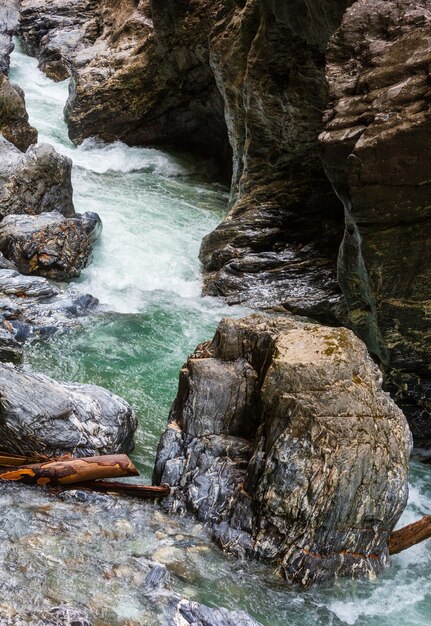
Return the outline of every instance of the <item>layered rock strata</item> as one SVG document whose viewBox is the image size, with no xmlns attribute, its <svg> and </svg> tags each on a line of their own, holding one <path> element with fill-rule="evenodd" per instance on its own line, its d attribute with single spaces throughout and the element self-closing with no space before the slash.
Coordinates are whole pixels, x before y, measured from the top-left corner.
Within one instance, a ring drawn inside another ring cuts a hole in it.
<svg viewBox="0 0 431 626">
<path fill-rule="evenodd" d="M 346 209 L 346 229 L 340 252 L 338 277 L 349 308 L 349 322 L 387 371 L 388 382 L 409 417 L 417 446 L 431 446 L 431 356 L 429 303 L 431 299 L 430 221 L 431 217 L 431 145 L 428 139 L 431 131 L 431 99 L 430 78 L 431 56 L 431 2 L 427 0 L 402 1 L 398 0 L 359 0 L 346 12 L 340 27 L 329 44 L 327 74 L 330 91 L 330 105 L 325 115 L 326 127 L 320 138 L 326 171 Z"/>
<path fill-rule="evenodd" d="M 2 449 L 11 453 L 24 454 L 40 453 L 51 456 L 70 452 L 78 456 L 90 456 L 94 454 L 127 453 L 133 449 L 133 436 L 137 426 L 135 414 L 127 402 L 103 388 L 90 385 L 57 382 L 43 375 L 26 372 L 12 365 L 0 364 L 0 437 Z"/>
<path fill-rule="evenodd" d="M 278 564 L 288 580 L 306 585 L 340 576 L 358 577 L 378 574 L 388 563 L 387 539 L 406 505 L 408 468 L 411 439 L 405 417 L 381 387 L 381 374 L 370 358 L 364 345 L 351 331 L 341 328 L 336 329 L 288 319 L 253 316 L 242 320 L 222 320 L 212 342 L 200 345 L 181 371 L 178 394 L 172 408 L 168 427 L 160 441 L 154 473 L 155 484 L 167 482 L 176 488 L 167 505 L 173 510 L 192 510 L 202 522 L 208 523 L 217 542 L 229 551 L 265 559 Z"/>
</svg>

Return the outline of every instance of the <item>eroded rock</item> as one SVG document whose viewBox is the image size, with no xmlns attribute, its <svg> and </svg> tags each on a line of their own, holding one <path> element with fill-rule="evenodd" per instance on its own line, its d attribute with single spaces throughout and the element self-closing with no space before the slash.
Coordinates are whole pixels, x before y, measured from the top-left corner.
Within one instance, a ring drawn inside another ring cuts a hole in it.
<svg viewBox="0 0 431 626">
<path fill-rule="evenodd" d="M 28 116 L 25 105 L 24 95 L 21 89 L 15 85 L 12 85 L 4 75 L 0 73 L 0 133 L 20 150 L 25 152 L 29 146 L 37 142 L 38 133 L 36 129 L 31 126 L 28 121 Z"/>
<path fill-rule="evenodd" d="M 10 66 L 10 54 L 13 49 L 12 37 L 18 27 L 19 17 L 20 0 L 7 0 L 0 3 L 0 73 L 7 74 Z"/>
<path fill-rule="evenodd" d="M 431 358 L 429 304 L 431 293 L 430 218 L 431 145 L 428 140 L 431 130 L 431 101 L 430 78 L 431 48 L 431 1 L 413 0 L 407 3 L 400 0 L 358 0 L 346 13 L 340 27 L 329 44 L 327 74 L 330 91 L 330 104 L 325 116 L 326 126 L 320 138 L 326 171 L 346 209 L 346 228 L 339 259 L 339 280 L 349 308 L 349 322 L 387 370 L 389 382 L 408 415 L 417 446 L 429 447 L 431 443 Z"/>
<path fill-rule="evenodd" d="M 90 456 L 94 454 L 127 453 L 133 449 L 133 436 L 137 426 L 135 414 L 127 402 L 107 390 L 97 386 L 72 383 L 59 383 L 43 375 L 26 372 L 12 365 L 0 363 L 0 436 L 3 450 L 13 453 L 23 454 L 42 453 L 50 456 L 70 452 L 78 456 Z"/>
<path fill-rule="evenodd" d="M 19 271 L 24 274 L 37 274 L 56 280 L 63 280 L 79 276 L 81 272 L 92 260 L 92 244 L 95 235 L 100 229 L 101 221 L 95 213 L 78 214 L 68 219 L 56 211 L 37 215 L 7 215 L 0 224 L 0 250 L 6 258 L 14 262 Z"/>
<path fill-rule="evenodd" d="M 28 214 L 32 215 L 55 210 L 66 216 L 71 216 L 75 214 L 73 203 L 73 193 L 71 181 L 71 173 L 72 163 L 68 158 L 58 154 L 53 147 L 47 144 L 40 144 L 30 147 L 24 155 L 8 141 L 0 136 L 0 219 L 11 214 Z"/>
<path fill-rule="evenodd" d="M 232 552 L 262 558 L 278 564 L 288 580 L 306 585 L 340 576 L 360 577 L 379 573 L 388 563 L 387 538 L 406 505 L 408 468 L 411 439 L 405 417 L 381 387 L 382 377 L 362 342 L 348 329 L 326 327 L 285 318 L 268 318 L 253 316 L 242 320 L 223 320 L 212 342 L 199 347 L 181 371 L 178 394 L 172 408 L 168 427 L 160 441 L 154 473 L 155 484 L 169 482 L 176 489 L 166 504 L 172 510 L 192 510 L 201 521 L 209 524 L 215 539 L 222 547 Z"/>
<path fill-rule="evenodd" d="M 19 30 L 26 52 L 32 56 L 36 56 L 39 60 L 39 66 L 52 80 L 61 81 L 70 76 L 72 63 L 77 52 L 92 44 L 99 33 L 98 7 L 99 3 L 94 0 L 37 0 L 21 0 L 21 18 Z"/>
</svg>

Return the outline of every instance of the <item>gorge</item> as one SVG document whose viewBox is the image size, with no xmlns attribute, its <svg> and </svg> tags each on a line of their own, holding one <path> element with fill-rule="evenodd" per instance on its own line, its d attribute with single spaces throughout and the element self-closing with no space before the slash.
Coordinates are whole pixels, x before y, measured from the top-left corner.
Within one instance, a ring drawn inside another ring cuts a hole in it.
<svg viewBox="0 0 431 626">
<path fill-rule="evenodd" d="M 338 557 L 360 544 L 359 562 L 329 562 L 327 578 L 378 573 L 388 565 L 386 538 L 405 507 L 410 438 L 402 413 L 381 390 L 379 375 L 354 330 L 383 371 L 386 387 L 410 420 L 416 453 L 429 454 L 427 268 L 429 76 L 431 7 L 427 1 L 305 1 L 187 2 L 22 0 L 20 25 L 5 30 L 5 39 L 17 31 L 7 87 L 21 113 L 1 127 L 8 157 L 3 159 L 0 238 L 5 328 L 3 359 L 16 361 L 23 355 L 25 373 L 42 372 L 56 380 L 100 385 L 126 399 L 136 411 L 138 427 L 134 457 L 149 480 L 181 366 L 189 353 L 193 403 L 181 384 L 156 461 L 155 480 L 161 480 L 168 454 L 172 468 L 191 463 L 194 449 L 213 458 L 214 467 L 228 460 L 237 443 L 202 445 L 201 436 L 242 438 L 234 482 L 245 489 L 222 520 L 224 532 L 214 533 L 213 520 L 194 503 L 193 489 L 206 488 L 192 463 L 184 474 L 169 472 L 164 479 L 178 486 L 172 501 L 162 508 L 77 492 L 58 499 L 28 489 L 2 485 L 2 600 L 0 616 L 4 623 L 66 623 L 74 609 L 79 623 L 140 624 L 254 624 L 366 624 L 425 624 L 430 601 L 429 545 L 396 557 L 377 582 L 341 580 L 334 585 L 299 592 L 276 575 L 271 564 L 281 542 L 285 577 L 300 583 L 325 534 L 307 535 L 313 514 L 326 530 Z M 316 435 L 315 423 L 333 429 L 335 419 L 346 442 L 335 469 L 368 431 L 367 452 L 349 460 L 362 469 L 332 491 L 349 504 L 359 534 L 336 535 L 343 519 L 341 503 L 329 519 L 312 494 L 313 479 L 305 497 L 309 506 L 288 512 L 303 463 L 324 477 L 330 462 L 318 469 L 292 445 L 292 436 L 316 447 L 318 458 L 325 445 L 338 450 L 338 440 Z M 427 466 L 412 462 L 410 501 L 402 519 L 403 524 L 431 511 Z M 296 520 L 306 550 L 316 542 L 297 577 L 288 544 L 273 534 L 282 519 L 286 529 Z M 211 535 L 225 548 L 236 544 L 231 531 L 245 531 L 264 546 L 243 544 L 238 555 L 257 556 L 270 564 L 232 558 L 211 545 Z M 301 377 L 286 370 L 270 375 L 272 358 L 288 363 L 296 340 L 299 368 L 305 368 L 305 395 L 300 395 Z M 40 196 L 19 181 L 51 181 L 52 170 L 62 178 Z M 184 428 L 185 449 L 163 449 L 165 435 Z M 282 454 L 267 442 L 283 440 L 292 477 L 276 471 Z M 336 394 L 324 398 L 315 383 L 326 371 Z M 324 346 L 307 362 L 313 332 L 325 332 Z M 248 321 L 251 308 L 268 312 L 257 331 Z M 33 146 L 37 132 L 56 152 Z M 174 516 L 167 509 L 194 511 L 198 518 Z M 188 600 L 232 610 L 217 614 Z M 29 223 L 38 225 L 31 248 L 27 247 Z M 244 494 L 255 496 L 251 523 Z M 31 216 L 29 197 L 45 208 Z M 222 322 L 212 344 L 207 343 L 223 317 L 244 320 Z M 262 460 L 274 469 L 260 482 Z M 243 339 L 235 339 L 235 329 L 250 324 Z M 228 388 L 237 405 L 223 408 Z M 66 578 L 76 563 L 80 571 L 69 585 Z M 69 246 L 53 246 L 61 230 Z M 20 89 L 24 90 L 30 126 L 22 108 Z M 221 377 L 219 396 L 207 390 Z M 224 493 L 216 507 L 225 507 L 231 495 Z M 203 298 L 198 254 L 204 271 Z M 338 387 L 345 378 L 357 387 Z M 354 498 L 354 481 L 364 489 Z M 361 497 L 370 502 L 361 514 Z M 353 367 L 342 370 L 337 358 Z M 57 282 L 81 274 L 72 283 Z M 42 539 L 48 526 L 54 537 Z"/>
</svg>

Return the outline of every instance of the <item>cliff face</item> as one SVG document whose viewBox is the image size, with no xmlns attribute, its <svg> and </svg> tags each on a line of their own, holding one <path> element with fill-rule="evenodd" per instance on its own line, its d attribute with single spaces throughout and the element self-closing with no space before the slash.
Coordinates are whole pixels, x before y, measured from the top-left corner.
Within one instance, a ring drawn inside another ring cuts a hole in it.
<svg viewBox="0 0 431 626">
<path fill-rule="evenodd" d="M 330 88 L 330 105 L 325 115 L 326 127 L 320 138 L 326 170 L 344 204 L 346 212 L 346 229 L 339 257 L 339 281 L 347 300 L 350 323 L 387 370 L 389 384 L 397 389 L 397 396 L 410 417 L 417 444 L 430 446 L 431 438 L 428 413 L 431 407 L 431 350 L 429 304 L 431 297 L 431 143 L 431 99 L 430 78 L 431 56 L 431 4 L 430 0 L 394 1 L 358 0 L 346 13 L 340 27 L 329 44 L 327 76 Z"/>
<path fill-rule="evenodd" d="M 219 544 L 234 553 L 255 556 L 278 564 L 288 580 L 306 585 L 340 576 L 359 577 L 379 573 L 388 561 L 387 539 L 406 503 L 410 435 L 404 415 L 381 389 L 381 374 L 368 355 L 365 346 L 347 329 L 300 323 L 291 319 L 252 316 L 241 320 L 222 320 L 213 341 L 199 346 L 181 371 L 178 394 L 172 408 L 168 428 L 162 436 L 157 455 L 154 478 L 157 483 L 167 482 L 176 489 L 166 504 L 175 510 L 189 509 L 208 525 Z"/>
<path fill-rule="evenodd" d="M 80 11 L 73 11 L 71 0 L 23 0 L 22 36 L 43 62 L 57 55 L 60 64 L 73 77 L 67 112 L 71 137 L 78 142 L 94 134 L 107 140 L 120 139 L 132 144 L 168 144 L 217 158 L 222 170 L 232 172 L 231 208 L 227 219 L 203 240 L 200 257 L 204 268 L 206 293 L 224 296 L 228 302 L 283 309 L 354 328 L 386 371 L 387 383 L 409 415 L 418 445 L 431 445 L 431 362 L 429 310 L 429 141 L 430 0 L 290 0 L 216 0 L 139 0 L 89 2 L 80 0 Z"/>
<path fill-rule="evenodd" d="M 91 135 L 96 135 L 108 141 L 120 139 L 130 144 L 163 144 L 194 151 L 206 157 L 215 157 L 224 172 L 230 171 L 231 152 L 224 122 L 223 102 L 217 87 L 209 64 L 208 37 L 211 26 L 216 19 L 217 3 L 189 2 L 161 0 L 152 4 L 147 1 L 118 3 L 104 0 L 100 8 L 102 31 L 94 46 L 87 48 L 76 55 L 71 92 L 67 112 L 71 138 L 78 142 Z"/>
</svg>

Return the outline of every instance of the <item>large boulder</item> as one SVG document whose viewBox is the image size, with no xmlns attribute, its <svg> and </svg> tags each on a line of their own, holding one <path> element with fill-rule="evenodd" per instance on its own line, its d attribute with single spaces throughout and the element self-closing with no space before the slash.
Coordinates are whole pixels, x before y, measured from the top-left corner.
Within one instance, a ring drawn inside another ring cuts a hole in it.
<svg viewBox="0 0 431 626">
<path fill-rule="evenodd" d="M 0 224 L 0 250 L 6 258 L 14 262 L 19 271 L 24 274 L 36 274 L 60 281 L 79 276 L 81 272 L 92 260 L 92 244 L 96 234 L 101 229 L 101 222 L 97 215 L 93 213 L 78 214 L 68 219 L 56 211 L 37 215 L 7 215 Z"/>
<path fill-rule="evenodd" d="M 70 75 L 72 63 L 77 52 L 92 44 L 99 34 L 98 7 L 99 3 L 95 0 L 21 0 L 21 16 L 19 31 L 25 49 L 27 53 L 39 59 L 39 67 L 52 79 L 58 81 L 64 80 Z"/>
<path fill-rule="evenodd" d="M 174 622 L 176 626 L 263 626 L 243 611 L 230 611 L 224 608 L 211 608 L 205 605 L 184 599 L 178 603 Z"/>
<path fill-rule="evenodd" d="M 431 295 L 431 205 L 430 201 L 431 169 L 431 101 L 430 78 L 431 56 L 431 0 L 358 0 L 344 15 L 341 25 L 330 42 L 327 54 L 327 75 L 330 92 L 330 104 L 325 116 L 326 128 L 320 137 L 323 159 L 327 173 L 346 209 L 346 228 L 339 258 L 339 280 L 349 308 L 349 322 L 387 371 L 387 378 L 408 415 L 416 443 L 420 447 L 429 447 L 431 443 L 431 322 L 429 314 Z"/>
<path fill-rule="evenodd" d="M 133 449 L 133 436 L 137 426 L 135 414 L 127 402 L 107 390 L 97 386 L 73 383 L 59 383 L 43 375 L 27 372 L 8 364 L 0 364 L 0 433 L 1 449 L 12 453 L 25 454 L 41 453 L 50 456 L 70 452 L 78 456 L 90 456 L 94 454 L 127 453 Z"/>
<path fill-rule="evenodd" d="M 28 115 L 26 110 L 24 94 L 20 88 L 10 83 L 6 76 L 0 73 L 0 133 L 20 150 L 25 152 L 29 146 L 37 142 L 38 134 L 37 130 L 30 125 L 28 121 Z"/>
<path fill-rule="evenodd" d="M 266 559 L 277 564 L 288 580 L 306 585 L 340 576 L 361 577 L 379 573 L 388 563 L 388 537 L 406 505 L 408 486 L 408 466 L 411 438 L 405 417 L 381 387 L 382 377 L 363 344 L 350 330 L 300 322 L 293 319 L 252 316 L 241 320 L 222 320 L 212 342 L 200 346 L 181 371 L 178 394 L 172 408 L 168 427 L 160 440 L 154 474 L 155 484 L 167 482 L 174 487 L 174 493 L 164 504 L 173 510 L 190 510 L 210 526 L 214 537 L 221 546 L 235 553 Z"/>
<path fill-rule="evenodd" d="M 32 145 L 24 154 L 8 141 L 0 136 L 0 219 L 7 215 L 24 213 L 32 215 L 55 210 L 66 216 L 74 216 L 73 193 L 71 178 L 72 161 L 68 158 L 58 154 L 53 147 L 47 144 Z"/>
</svg>

